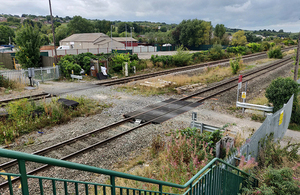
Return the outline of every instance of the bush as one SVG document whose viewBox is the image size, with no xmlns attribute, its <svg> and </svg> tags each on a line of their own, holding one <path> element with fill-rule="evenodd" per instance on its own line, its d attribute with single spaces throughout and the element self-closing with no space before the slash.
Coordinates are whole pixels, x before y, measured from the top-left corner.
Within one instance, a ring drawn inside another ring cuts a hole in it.
<svg viewBox="0 0 300 195">
<path fill-rule="evenodd" d="M 190 64 L 192 60 L 192 54 L 189 53 L 187 49 L 186 51 L 183 47 L 184 46 L 180 46 L 177 50 L 177 53 L 174 55 L 172 57 L 173 64 L 176 66 L 186 66 Z"/>
<path fill-rule="evenodd" d="M 209 49 L 209 58 L 213 60 L 218 60 L 222 59 L 226 57 L 225 53 L 221 45 L 219 44 L 214 44 L 212 48 Z"/>
<path fill-rule="evenodd" d="M 82 67 L 77 64 L 72 63 L 74 62 L 68 62 L 70 61 L 66 60 L 59 64 L 61 66 L 61 70 L 63 74 L 66 78 L 70 78 L 70 74 L 72 74 L 72 70 L 73 70 L 75 75 L 76 75 L 80 74 L 81 68 Z"/>
<path fill-rule="evenodd" d="M 297 102 L 298 86 L 297 82 L 293 80 L 290 78 L 284 78 L 280 77 L 272 81 L 268 88 L 266 89 L 266 93 L 265 95 L 269 102 L 273 103 L 274 108 L 273 112 L 275 112 L 281 108 L 285 103 L 287 103 L 291 96 L 294 94 L 294 103 L 296 103 Z"/>
<path fill-rule="evenodd" d="M 266 93 L 265 95 L 269 102 L 273 103 L 274 108 L 273 112 L 275 112 L 280 109 L 283 105 L 283 104 L 287 103 L 291 96 L 294 94 L 293 107 L 291 119 L 291 122 L 298 124 L 300 123 L 300 109 L 298 103 L 297 94 L 298 96 L 298 83 L 290 78 L 284 78 L 280 77 L 274 80 L 273 80 L 269 87 L 266 89 Z"/>
<path fill-rule="evenodd" d="M 145 60 L 141 59 L 143 60 L 139 60 L 136 66 L 136 69 L 137 71 L 146 69 L 147 68 L 147 64 Z"/>
<path fill-rule="evenodd" d="M 231 69 L 233 74 L 236 74 L 239 70 L 240 69 L 242 64 L 241 60 L 241 56 L 239 55 L 237 55 L 239 56 L 234 59 L 230 59 L 230 63 Z"/>
<path fill-rule="evenodd" d="M 274 58 L 281 59 L 283 56 L 281 49 L 281 47 L 279 46 L 275 46 L 277 47 L 273 47 L 269 50 L 268 54 L 269 58 Z"/>
<path fill-rule="evenodd" d="M 265 41 L 263 42 L 262 43 L 262 47 L 263 51 L 265 51 L 269 50 L 271 46 L 270 43 L 269 43 Z"/>
<path fill-rule="evenodd" d="M 259 52 L 261 52 L 263 49 L 261 44 L 257 43 L 251 43 L 247 44 L 247 47 L 250 48 L 252 53 Z"/>
</svg>

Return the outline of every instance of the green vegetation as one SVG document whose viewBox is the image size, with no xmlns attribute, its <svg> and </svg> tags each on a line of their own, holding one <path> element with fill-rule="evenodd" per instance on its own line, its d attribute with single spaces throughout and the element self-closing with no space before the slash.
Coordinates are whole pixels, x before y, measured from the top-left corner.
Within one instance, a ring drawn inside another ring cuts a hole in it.
<svg viewBox="0 0 300 195">
<path fill-rule="evenodd" d="M 183 20 L 176 28 L 172 33 L 172 36 L 175 44 L 177 44 L 187 46 L 192 46 L 207 45 L 210 43 L 210 36 L 212 31 L 212 27 L 210 22 L 208 22 L 201 20 L 194 19 L 192 20 Z"/>
<path fill-rule="evenodd" d="M 271 47 L 271 48 L 268 52 L 269 59 L 270 58 L 276 58 L 281 59 L 283 56 L 281 49 L 281 47 L 279 46 L 275 46 L 277 47 Z"/>
<path fill-rule="evenodd" d="M 71 118 L 81 116 L 86 116 L 98 113 L 100 113 L 102 110 L 111 105 L 101 104 L 93 100 L 82 97 L 69 97 L 67 98 L 79 102 L 79 104 L 76 108 L 72 109 L 65 108 L 61 104 L 57 102 L 57 99 L 53 99 L 51 103 L 41 102 L 40 104 L 36 104 L 27 99 L 24 99 L 10 103 L 6 107 L 9 114 L 8 118 L 0 118 L 0 143 L 3 144 L 3 143 L 7 144 L 24 134 L 32 132 L 40 129 L 47 126 L 52 126 L 63 123 L 68 122 Z"/>
<path fill-rule="evenodd" d="M 168 141 L 164 140 L 159 136 L 153 139 L 151 146 L 148 151 L 144 153 L 142 158 L 145 164 L 150 162 L 149 166 L 142 166 L 138 163 L 140 159 L 135 159 L 130 163 L 126 163 L 126 166 L 120 164 L 120 171 L 126 172 L 130 170 L 132 174 L 150 178 L 179 184 L 183 184 L 191 178 L 211 160 L 214 158 L 214 147 L 216 143 L 223 135 L 218 131 L 213 132 L 215 133 L 206 132 L 202 134 L 198 130 L 190 128 L 172 131 L 170 134 L 170 138 Z M 132 188 L 139 187 L 140 183 L 124 179 L 118 178 L 116 182 L 123 186 L 127 186 Z M 143 189 L 150 190 L 158 190 L 158 186 L 147 183 L 143 183 Z M 180 193 L 178 189 L 174 189 L 165 187 L 164 188 L 172 193 Z"/>
<path fill-rule="evenodd" d="M 247 37 L 246 39 L 245 32 L 242 30 L 239 31 L 233 34 L 231 45 L 237 46 L 241 45 L 239 46 L 244 46 L 247 42 Z"/>
<path fill-rule="evenodd" d="M 259 180 L 259 187 L 254 189 L 250 187 L 243 189 L 243 194 L 274 194 L 278 195 L 285 194 L 300 194 L 300 187 L 299 189 L 300 182 L 300 157 L 297 153 L 300 147 L 300 144 L 294 144 L 288 143 L 288 146 L 283 147 L 278 143 L 274 143 L 273 136 L 274 135 L 270 135 L 264 139 L 260 141 L 260 148 L 258 156 L 258 162 L 251 162 L 252 166 L 248 163 L 248 167 L 251 167 L 250 170 L 255 177 Z M 245 165 L 240 165 L 240 169 L 246 167 Z M 244 164 L 243 160 L 241 161 Z"/>
<path fill-rule="evenodd" d="M 280 77 L 276 79 L 272 81 L 272 82 L 266 90 L 266 94 L 265 95 L 268 99 L 269 102 L 273 103 L 274 108 L 273 112 L 275 112 L 281 108 L 290 98 L 294 93 L 293 107 L 291 119 L 291 123 L 294 123 L 299 124 L 300 120 L 300 106 L 298 100 L 298 83 L 290 78 L 284 78 Z"/>
<path fill-rule="evenodd" d="M 15 33 L 14 32 L 10 27 L 6 26 L 0 26 L 0 45 L 5 45 L 7 44 L 8 46 L 9 42 L 9 38 L 10 38 L 12 42 L 15 36 Z"/>
<path fill-rule="evenodd" d="M 27 24 L 23 27 L 17 32 L 15 41 L 18 46 L 18 50 L 16 54 L 16 57 L 23 68 L 38 67 L 40 66 L 40 54 L 41 38 L 38 27 L 33 27 L 30 25 L 27 25 Z"/>
<path fill-rule="evenodd" d="M 240 54 L 239 56 L 234 59 L 230 59 L 230 66 L 233 74 L 237 74 L 237 73 L 241 68 L 243 64 L 241 58 Z"/>
</svg>

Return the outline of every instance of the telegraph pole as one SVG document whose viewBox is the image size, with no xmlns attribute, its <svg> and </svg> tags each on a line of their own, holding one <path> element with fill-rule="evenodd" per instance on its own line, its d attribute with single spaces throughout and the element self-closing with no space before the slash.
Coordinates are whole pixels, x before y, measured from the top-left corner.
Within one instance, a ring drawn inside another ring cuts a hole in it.
<svg viewBox="0 0 300 195">
<path fill-rule="evenodd" d="M 300 34 L 299 32 L 298 43 L 297 52 L 296 57 L 296 61 L 294 73 L 294 81 L 297 81 L 298 73 L 299 61 L 300 47 Z"/>
<path fill-rule="evenodd" d="M 50 13 L 52 26 L 53 39 L 55 54 L 55 65 L 57 62 L 57 52 L 55 42 L 55 34 L 53 21 L 52 12 L 51 4 L 51 0 L 49 0 Z"/>
</svg>

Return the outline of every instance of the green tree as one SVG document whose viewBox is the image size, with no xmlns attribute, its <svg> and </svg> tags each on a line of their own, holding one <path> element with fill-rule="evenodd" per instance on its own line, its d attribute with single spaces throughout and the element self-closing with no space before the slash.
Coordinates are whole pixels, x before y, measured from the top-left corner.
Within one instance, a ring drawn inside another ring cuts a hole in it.
<svg viewBox="0 0 300 195">
<path fill-rule="evenodd" d="M 41 35 L 41 45 L 49 45 L 50 39 L 49 41 L 49 37 L 45 34 L 41 34 L 40 37 Z"/>
<path fill-rule="evenodd" d="M 110 21 L 102 20 L 97 20 L 95 23 L 95 28 L 97 32 L 106 33 L 111 30 L 111 23 Z"/>
<path fill-rule="evenodd" d="M 58 27 L 55 30 L 55 39 L 56 43 L 54 44 L 59 45 L 59 41 L 67 37 L 71 34 L 68 27 L 64 25 L 62 25 Z M 48 36 L 50 41 L 53 42 L 53 36 L 52 31 Z"/>
<path fill-rule="evenodd" d="M 167 27 L 166 26 L 162 26 L 160 29 L 161 32 L 167 32 Z"/>
<path fill-rule="evenodd" d="M 90 21 L 86 19 L 81 17 L 82 16 L 74 16 L 72 20 L 67 24 L 67 28 L 68 27 L 71 34 L 80 33 L 93 33 L 94 31 L 94 26 Z"/>
<path fill-rule="evenodd" d="M 185 46 L 198 46 L 202 44 L 209 44 L 210 42 L 212 27 L 210 22 L 203 21 L 203 20 L 194 19 L 192 20 L 183 20 L 176 28 L 173 32 L 172 35 L 173 38 L 175 43 L 184 45 Z"/>
<path fill-rule="evenodd" d="M 232 42 L 231 44 L 235 46 L 240 46 L 238 45 L 244 46 L 247 42 L 246 35 L 245 37 L 245 32 L 242 30 L 237 31 L 239 32 L 234 33 L 232 38 Z"/>
<path fill-rule="evenodd" d="M 214 36 L 219 37 L 221 39 L 222 39 L 226 31 L 226 29 L 224 25 L 222 24 L 217 24 L 214 31 Z"/>
<path fill-rule="evenodd" d="M 10 27 L 6 26 L 0 26 L 0 42 L 1 46 L 3 44 L 9 44 L 9 37 L 11 38 L 11 42 L 15 36 L 15 33 L 14 32 Z"/>
<path fill-rule="evenodd" d="M 16 54 L 16 57 L 20 63 L 23 69 L 24 68 L 35 67 L 39 67 L 40 55 L 41 38 L 38 27 L 37 26 L 33 27 L 30 25 L 26 24 L 25 27 L 23 27 L 17 32 L 15 40 L 17 45 L 18 50 Z"/>
</svg>

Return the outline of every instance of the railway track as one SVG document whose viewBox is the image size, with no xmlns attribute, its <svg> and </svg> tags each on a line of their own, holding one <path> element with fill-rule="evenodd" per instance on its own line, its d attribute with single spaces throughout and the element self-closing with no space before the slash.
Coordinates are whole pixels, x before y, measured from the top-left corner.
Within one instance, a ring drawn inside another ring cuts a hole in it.
<svg viewBox="0 0 300 195">
<path fill-rule="evenodd" d="M 30 96 L 19 98 L 14 98 L 0 101 L 0 106 L 5 106 L 7 102 L 8 103 L 14 101 L 26 98 L 33 100 L 43 99 L 44 97 L 48 98 L 52 96 L 58 96 L 67 93 L 71 93 L 73 92 L 85 90 L 97 87 L 105 86 L 109 86 L 123 84 L 134 81 L 141 80 L 153 77 L 165 75 L 173 73 L 176 73 L 190 70 L 202 68 L 208 66 L 213 66 L 215 65 L 229 63 L 229 59 L 223 59 L 225 60 L 220 60 L 216 61 L 193 65 L 182 67 L 175 68 L 168 70 L 160 71 L 158 72 L 139 75 L 113 80 L 104 81 L 96 84 L 96 86 L 79 89 L 74 90 L 56 94 L 52 94 L 44 93 L 32 96 Z M 260 56 L 267 56 L 266 52 L 259 52 L 261 53 L 256 53 L 243 56 L 242 59 L 245 60 Z M 294 48 L 295 47 L 289 47 L 282 50 L 283 51 L 287 51 Z"/>
<path fill-rule="evenodd" d="M 140 124 L 129 123 L 136 120 L 142 114 L 146 114 L 152 111 L 180 101 L 192 100 L 186 106 L 199 106 L 202 102 L 237 86 L 238 77 L 236 75 L 235 77 L 219 83 L 212 87 L 206 88 L 192 94 L 186 97 L 166 103 L 131 117 L 106 126 L 65 141 L 43 149 L 35 152 L 32 154 L 42 155 L 63 160 L 67 160 L 75 157 L 83 153 L 108 143 L 137 129 L 150 124 L 154 121 L 159 119 L 177 110 L 170 110 L 165 112 L 150 120 Z M 292 59 L 284 59 L 271 64 L 248 72 L 243 75 L 244 82 L 262 75 L 273 70 L 281 67 L 292 62 Z M 7 170 L 7 172 L 15 173 L 19 172 L 17 166 L 12 166 L 17 163 L 14 161 L 6 161 L 0 165 L 0 170 L 2 169 Z M 41 166 L 33 163 L 27 166 L 29 170 L 27 174 L 37 174 L 50 166 L 46 165 Z M 193 100 L 192 97 L 200 95 L 207 94 L 202 100 Z M 9 183 L 1 178 L 0 189 Z M 17 181 L 20 178 L 13 178 L 13 182 Z"/>
<path fill-rule="evenodd" d="M 161 71 L 153 73 L 144 74 L 135 76 L 113 80 L 105 81 L 97 84 L 97 85 L 106 86 L 110 86 L 115 85 L 122 84 L 134 81 L 141 80 L 153 77 L 165 75 L 173 73 L 181 72 L 190 70 L 202 68 L 208 66 L 212 66 L 220 64 L 224 64 L 229 63 L 229 59 L 223 59 L 225 60 L 221 60 L 210 62 L 199 64 L 182 67 L 175 68 L 168 70 Z M 244 56 L 241 58 L 244 60 L 260 56 L 265 56 L 268 54 L 265 52 L 259 52 L 261 53 L 257 53 Z M 287 51 L 294 47 L 290 47 L 292 48 L 286 48 L 281 51 Z"/>
</svg>

